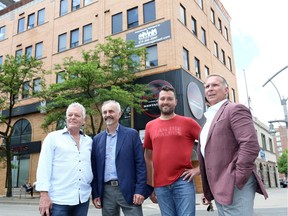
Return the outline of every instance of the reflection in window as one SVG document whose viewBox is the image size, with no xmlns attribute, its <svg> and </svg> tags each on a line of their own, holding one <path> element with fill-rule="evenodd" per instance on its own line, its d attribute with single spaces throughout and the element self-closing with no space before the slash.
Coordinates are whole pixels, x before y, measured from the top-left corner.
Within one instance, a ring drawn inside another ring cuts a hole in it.
<svg viewBox="0 0 288 216">
<path fill-rule="evenodd" d="M 58 36 L 58 52 L 60 52 L 66 50 L 66 43 L 67 37 L 67 33 L 65 33 Z"/>
<path fill-rule="evenodd" d="M 156 19 L 155 5 L 155 1 L 151 1 L 149 2 L 144 4 L 143 7 L 144 23 L 150 22 Z"/>
<path fill-rule="evenodd" d="M 180 4 L 180 20 L 185 26 L 186 24 L 186 11 L 185 7 Z"/>
<path fill-rule="evenodd" d="M 115 34 L 122 31 L 122 13 L 119 13 L 112 16 L 112 34 Z"/>
<path fill-rule="evenodd" d="M 89 24 L 83 27 L 83 44 L 87 43 L 91 41 L 92 41 L 92 24 Z"/>
<path fill-rule="evenodd" d="M 195 57 L 194 62 L 195 60 L 195 73 L 197 78 L 201 79 L 200 67 L 200 63 L 199 59 Z"/>
<path fill-rule="evenodd" d="M 6 39 L 5 38 L 5 31 L 6 27 L 5 26 L 1 26 L 3 27 L 0 27 L 0 40 Z"/>
<path fill-rule="evenodd" d="M 79 29 L 78 29 L 71 31 L 70 36 L 70 48 L 71 48 L 75 47 L 79 45 Z"/>
<path fill-rule="evenodd" d="M 34 79 L 33 82 L 33 92 L 34 94 L 40 91 L 41 89 L 40 82 L 40 78 L 36 78 L 38 79 Z"/>
<path fill-rule="evenodd" d="M 28 30 L 34 27 L 35 23 L 35 14 L 33 14 L 35 13 L 31 14 L 28 16 L 28 20 L 27 27 Z"/>
<path fill-rule="evenodd" d="M 211 8 L 210 14 L 211 18 L 211 21 L 214 25 L 215 23 L 215 14 L 213 9 Z"/>
<path fill-rule="evenodd" d="M 214 41 L 214 54 L 218 59 L 219 57 L 218 48 L 218 44 Z"/>
<path fill-rule="evenodd" d="M 28 98 L 29 96 L 29 92 L 30 86 L 29 81 L 27 81 L 23 83 L 22 90 L 22 99 Z"/>
<path fill-rule="evenodd" d="M 146 52 L 147 52 L 146 59 L 146 68 L 155 67 L 153 66 L 158 66 L 158 56 L 157 45 L 153 45 L 155 46 L 147 47 Z"/>
<path fill-rule="evenodd" d="M 65 72 L 63 71 L 58 73 L 57 72 L 56 79 L 56 83 L 61 83 L 65 81 Z"/>
<path fill-rule="evenodd" d="M 206 46 L 207 45 L 206 36 L 206 32 L 204 28 L 201 28 L 201 33 L 202 31 L 201 37 L 202 35 L 201 39 L 202 43 Z"/>
<path fill-rule="evenodd" d="M 26 18 L 22 18 L 18 20 L 18 28 L 17 33 L 20 33 L 24 31 L 25 19 Z"/>
<path fill-rule="evenodd" d="M 187 49 L 183 48 L 183 67 L 188 70 L 190 69 L 189 66 L 189 53 Z"/>
<path fill-rule="evenodd" d="M 192 24 L 192 31 L 195 36 L 197 36 L 197 22 L 195 18 L 193 17 L 191 18 Z"/>
<path fill-rule="evenodd" d="M 133 27 L 138 26 L 138 7 L 134 7 L 136 8 L 129 9 L 127 12 L 127 22 L 128 26 L 127 24 L 128 29 Z"/>
<path fill-rule="evenodd" d="M 60 14 L 58 15 L 62 16 L 68 13 L 68 0 L 60 0 Z"/>
<path fill-rule="evenodd" d="M 72 11 L 74 11 L 80 8 L 80 0 L 72 0 Z"/>
<path fill-rule="evenodd" d="M 35 47 L 35 58 L 37 58 L 38 59 L 43 57 L 43 42 L 39 42 L 41 43 L 37 43 Z"/>
<path fill-rule="evenodd" d="M 45 8 L 42 9 L 38 11 L 37 21 L 37 25 L 40 25 L 44 23 L 45 21 Z"/>
<path fill-rule="evenodd" d="M 205 67 L 205 75 L 207 78 L 210 74 L 209 68 L 206 66 Z"/>
<path fill-rule="evenodd" d="M 28 46 L 30 47 L 26 47 L 25 51 L 25 55 L 28 57 L 32 57 L 32 46 Z"/>
</svg>

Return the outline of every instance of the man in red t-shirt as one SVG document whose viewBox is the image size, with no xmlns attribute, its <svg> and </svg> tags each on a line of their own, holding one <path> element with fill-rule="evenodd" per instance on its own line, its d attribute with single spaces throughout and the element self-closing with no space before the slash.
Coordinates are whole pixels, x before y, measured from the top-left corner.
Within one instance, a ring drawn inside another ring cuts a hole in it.
<svg viewBox="0 0 288 216">
<path fill-rule="evenodd" d="M 153 202 L 159 204 L 162 216 L 175 215 L 181 216 L 184 215 L 195 216 L 195 187 L 193 181 L 193 177 L 199 174 L 199 168 L 192 168 L 191 161 L 191 157 L 195 139 L 198 139 L 201 128 L 199 124 L 193 119 L 175 114 L 174 110 L 177 104 L 175 90 L 173 87 L 163 86 L 159 94 L 158 105 L 161 113 L 160 117 L 147 123 L 145 130 L 144 144 L 145 152 L 145 157 L 147 169 L 147 176 L 148 184 L 154 186 L 155 190 L 150 197 Z"/>
</svg>

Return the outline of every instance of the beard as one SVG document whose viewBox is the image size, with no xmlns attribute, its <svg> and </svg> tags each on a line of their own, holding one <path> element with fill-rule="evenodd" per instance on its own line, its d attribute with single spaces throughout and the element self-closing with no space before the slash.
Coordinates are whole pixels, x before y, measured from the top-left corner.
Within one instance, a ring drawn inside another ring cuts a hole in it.
<svg viewBox="0 0 288 216">
<path fill-rule="evenodd" d="M 110 117 L 106 117 L 108 118 L 105 118 L 105 122 L 107 126 L 109 126 L 113 124 L 114 123 L 114 119 Z"/>
<path fill-rule="evenodd" d="M 161 114 L 166 115 L 170 115 L 174 113 L 174 108 L 165 106 L 163 107 L 158 108 L 160 109 Z"/>
</svg>

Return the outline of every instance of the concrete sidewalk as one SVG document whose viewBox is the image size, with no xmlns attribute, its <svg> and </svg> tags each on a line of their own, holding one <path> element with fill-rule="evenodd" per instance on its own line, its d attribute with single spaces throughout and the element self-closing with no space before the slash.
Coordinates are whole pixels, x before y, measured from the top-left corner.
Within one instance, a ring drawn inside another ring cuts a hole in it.
<svg viewBox="0 0 288 216">
<path fill-rule="evenodd" d="M 260 208 L 260 209 L 264 208 L 287 208 L 288 204 L 288 189 L 286 188 L 268 188 L 267 190 L 269 197 L 266 201 L 263 196 L 257 193 L 255 199 L 254 207 L 255 209 Z M 13 197 L 0 197 L 0 204 L 9 204 L 14 205 L 12 204 L 21 205 L 38 205 L 39 201 L 39 196 L 40 195 L 36 196 L 32 198 L 30 196 L 22 197 L 17 196 Z M 196 209 L 199 210 L 206 210 L 207 206 L 202 205 L 201 202 L 201 194 L 196 194 Z M 158 208 L 158 205 L 151 202 L 150 199 L 146 199 L 143 205 L 143 208 L 147 207 L 151 208 Z M 91 207 L 93 207 L 92 203 L 91 202 Z M 215 205 L 214 203 L 214 207 L 215 209 Z"/>
</svg>

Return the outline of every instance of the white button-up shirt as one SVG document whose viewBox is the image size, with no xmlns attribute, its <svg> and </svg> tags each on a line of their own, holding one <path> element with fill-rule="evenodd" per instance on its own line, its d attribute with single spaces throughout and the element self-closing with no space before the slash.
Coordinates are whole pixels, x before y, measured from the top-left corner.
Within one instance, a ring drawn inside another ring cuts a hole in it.
<svg viewBox="0 0 288 216">
<path fill-rule="evenodd" d="M 75 205 L 88 201 L 91 193 L 91 188 L 90 184 L 93 178 L 91 166 L 91 159 L 92 139 L 88 136 L 81 134 L 80 139 L 79 150 L 75 141 L 65 127 L 63 130 L 60 130 L 49 133 L 44 140 L 41 151 L 37 171 L 37 176 L 36 191 L 48 191 L 50 197 L 53 203 L 64 205 Z"/>
</svg>

